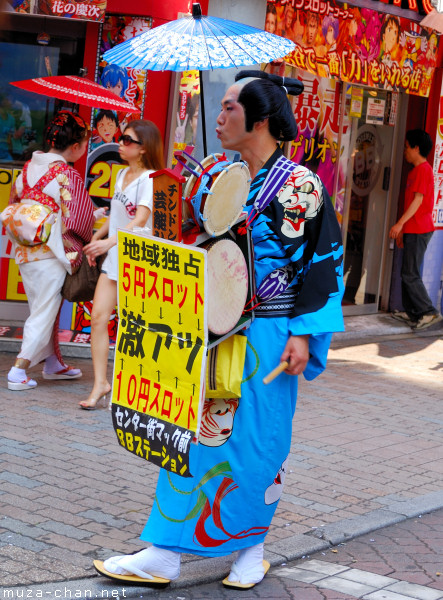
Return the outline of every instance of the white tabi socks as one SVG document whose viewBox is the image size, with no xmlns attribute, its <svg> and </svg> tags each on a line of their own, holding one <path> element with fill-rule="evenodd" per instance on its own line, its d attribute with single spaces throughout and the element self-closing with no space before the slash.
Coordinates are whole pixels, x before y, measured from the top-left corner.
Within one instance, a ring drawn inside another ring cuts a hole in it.
<svg viewBox="0 0 443 600">
<path fill-rule="evenodd" d="M 149 578 L 149 576 L 160 577 L 165 579 L 174 580 L 178 578 L 180 574 L 180 569 L 181 553 L 163 549 L 155 546 L 151 546 L 135 554 L 112 557 L 103 562 L 103 567 L 109 572 L 120 575 L 137 575 L 143 578 Z"/>
<path fill-rule="evenodd" d="M 261 543 L 245 549 L 241 550 L 238 554 L 236 561 L 232 564 L 230 573 L 228 577 L 228 581 L 233 582 L 238 582 L 242 584 L 259 583 L 264 577 L 263 557 L 264 543 Z"/>
</svg>

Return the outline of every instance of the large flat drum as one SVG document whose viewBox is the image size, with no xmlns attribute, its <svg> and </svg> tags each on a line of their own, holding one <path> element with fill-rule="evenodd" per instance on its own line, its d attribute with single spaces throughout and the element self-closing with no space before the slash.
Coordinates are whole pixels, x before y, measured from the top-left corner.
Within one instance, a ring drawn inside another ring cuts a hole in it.
<svg viewBox="0 0 443 600">
<path fill-rule="evenodd" d="M 208 330 L 215 335 L 224 335 L 233 329 L 237 324 L 243 312 L 247 297 L 248 289 L 248 271 L 246 261 L 240 248 L 234 241 L 227 239 L 220 239 L 209 244 L 207 248 L 208 303 Z"/>
<path fill-rule="evenodd" d="M 230 164 L 221 171 L 211 186 L 210 192 L 207 196 L 203 209 L 203 226 L 207 233 L 213 236 L 219 236 L 224 234 L 233 226 L 240 216 L 246 203 L 249 191 L 250 183 L 250 175 L 249 170 L 246 164 L 241 162 L 236 162 Z"/>
</svg>

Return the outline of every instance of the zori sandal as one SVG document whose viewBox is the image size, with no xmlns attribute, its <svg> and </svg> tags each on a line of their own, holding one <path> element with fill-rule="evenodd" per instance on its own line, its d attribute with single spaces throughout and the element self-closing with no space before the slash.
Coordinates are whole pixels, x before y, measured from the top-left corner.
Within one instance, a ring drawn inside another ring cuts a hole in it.
<svg viewBox="0 0 443 600">
<path fill-rule="evenodd" d="M 8 389 L 12 391 L 21 391 L 33 389 L 37 387 L 37 382 L 29 377 L 26 377 L 28 378 L 20 382 L 13 382 L 9 380 L 8 381 Z"/>
<path fill-rule="evenodd" d="M 79 369 L 70 366 L 66 366 L 66 367 L 56 372 L 52 373 L 48 373 L 44 370 L 42 371 L 42 375 L 44 379 L 49 380 L 63 380 L 76 379 L 82 377 L 82 371 Z"/>
<path fill-rule="evenodd" d="M 150 586 L 151 587 L 163 588 L 169 585 L 171 580 L 153 576 L 140 570 L 133 568 L 140 574 L 129 574 L 119 575 L 106 570 L 103 565 L 103 561 L 99 560 L 94 560 L 93 563 L 94 567 L 98 573 L 116 581 L 132 585 Z"/>
<path fill-rule="evenodd" d="M 249 583 L 241 583 L 240 580 L 236 581 L 229 581 L 229 574 L 222 582 L 224 586 L 232 589 L 243 590 L 250 589 L 254 587 L 261 582 Z M 270 566 L 269 562 L 263 559 L 264 577 L 269 570 Z M 232 568 L 231 571 L 232 573 Z"/>
</svg>

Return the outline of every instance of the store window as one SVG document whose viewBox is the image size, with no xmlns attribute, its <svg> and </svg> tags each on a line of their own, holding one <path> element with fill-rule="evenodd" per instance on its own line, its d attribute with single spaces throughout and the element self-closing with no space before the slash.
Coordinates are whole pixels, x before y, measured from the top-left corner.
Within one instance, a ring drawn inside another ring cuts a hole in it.
<svg viewBox="0 0 443 600">
<path fill-rule="evenodd" d="M 61 74 L 78 74 L 83 62 L 85 31 L 86 26 L 84 22 L 67 19 L 48 18 L 24 15 L 10 15 L 5 30 L 0 41 L 0 164 L 20 167 L 30 157 L 33 151 L 42 148 L 43 133 L 46 125 L 56 111 L 63 107 L 71 108 L 73 105 L 37 94 L 23 91 L 11 85 L 11 81 Z"/>
</svg>

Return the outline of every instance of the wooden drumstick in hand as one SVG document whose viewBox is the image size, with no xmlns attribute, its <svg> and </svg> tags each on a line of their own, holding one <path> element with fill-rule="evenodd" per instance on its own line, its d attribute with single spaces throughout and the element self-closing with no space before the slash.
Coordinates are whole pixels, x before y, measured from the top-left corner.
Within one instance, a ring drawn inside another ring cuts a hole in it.
<svg viewBox="0 0 443 600">
<path fill-rule="evenodd" d="M 263 383 L 266 384 L 270 383 L 272 381 L 281 373 L 288 367 L 289 363 L 287 361 L 283 361 L 266 376 L 263 379 Z"/>
</svg>

